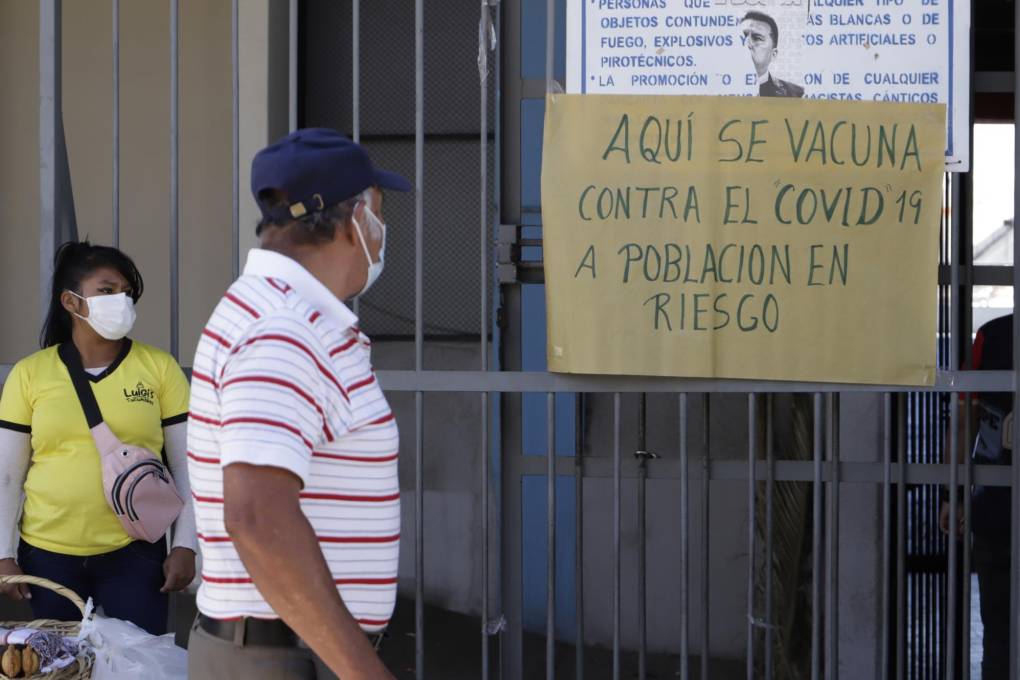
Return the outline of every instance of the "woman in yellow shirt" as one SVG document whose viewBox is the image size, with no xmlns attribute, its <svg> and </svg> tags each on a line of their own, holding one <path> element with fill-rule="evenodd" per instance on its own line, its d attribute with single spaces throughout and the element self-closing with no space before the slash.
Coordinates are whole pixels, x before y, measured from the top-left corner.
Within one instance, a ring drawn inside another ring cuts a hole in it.
<svg viewBox="0 0 1020 680">
<path fill-rule="evenodd" d="M 183 589 L 194 579 L 197 541 L 186 461 L 187 380 L 175 360 L 165 352 L 127 337 L 135 318 L 134 306 L 143 292 L 143 279 L 131 259 L 117 249 L 85 242 L 67 242 L 56 253 L 49 312 L 40 338 L 43 349 L 17 362 L 5 382 L 0 400 L 0 575 L 28 573 L 61 583 L 102 607 L 107 616 L 128 620 L 157 635 L 167 631 L 168 592 Z M 62 355 L 78 353 L 105 421 L 123 442 L 162 452 L 186 505 L 175 523 L 169 556 L 165 541 L 150 543 L 129 538 L 104 497 L 101 462 Z M 35 617 L 68 620 L 80 618 L 72 604 L 48 590 L 21 586 L 7 586 L 3 592 L 14 599 L 28 598 Z M 21 497 L 25 502 L 18 522 Z"/>
</svg>

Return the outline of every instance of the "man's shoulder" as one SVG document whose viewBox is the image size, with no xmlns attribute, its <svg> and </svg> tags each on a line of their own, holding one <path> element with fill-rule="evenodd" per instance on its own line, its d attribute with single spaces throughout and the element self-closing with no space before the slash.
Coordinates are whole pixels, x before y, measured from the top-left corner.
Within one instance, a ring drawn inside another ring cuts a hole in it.
<svg viewBox="0 0 1020 680">
<path fill-rule="evenodd" d="M 224 293 L 209 320 L 207 327 L 227 325 L 236 333 L 276 322 L 307 322 L 312 310 L 306 301 L 292 289 L 281 281 L 267 277 L 250 275 L 242 275 Z"/>
<path fill-rule="evenodd" d="M 1004 337 L 1012 338 L 1012 334 L 1013 314 L 1008 314 L 987 322 L 981 326 L 978 332 L 982 334 L 987 338 L 993 337 L 997 339 Z"/>
<path fill-rule="evenodd" d="M 775 80 L 776 86 L 777 96 L 794 97 L 803 97 L 804 93 L 804 88 L 796 84 L 776 78 Z"/>
<path fill-rule="evenodd" d="M 1009 370 L 1012 366 L 1012 357 L 1013 339 L 1012 335 L 1013 315 L 1009 314 L 992 320 L 982 325 L 978 331 L 975 343 L 980 345 L 978 363 L 975 367 L 979 370 Z"/>
<path fill-rule="evenodd" d="M 804 89 L 803 87 L 775 77 L 770 75 L 768 80 L 759 86 L 759 96 L 772 97 L 793 97 L 798 98 L 804 96 Z"/>
</svg>

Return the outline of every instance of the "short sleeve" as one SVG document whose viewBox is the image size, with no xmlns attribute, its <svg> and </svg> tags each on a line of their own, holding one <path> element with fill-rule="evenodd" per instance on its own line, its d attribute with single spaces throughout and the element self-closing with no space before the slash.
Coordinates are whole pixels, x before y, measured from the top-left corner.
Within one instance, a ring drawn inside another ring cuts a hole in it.
<svg viewBox="0 0 1020 680">
<path fill-rule="evenodd" d="M 272 321 L 271 326 L 252 334 L 227 361 L 219 383 L 221 421 L 219 442 L 222 466 L 238 463 L 279 467 L 294 473 L 307 486 L 313 450 L 325 439 L 326 425 L 323 407 L 325 400 L 324 381 L 329 372 L 328 362 L 297 320 Z"/>
<path fill-rule="evenodd" d="M 12 369 L 3 385 L 2 394 L 0 394 L 0 427 L 27 434 L 31 432 L 32 414 L 32 404 L 29 393 L 29 378 L 23 363 L 18 363 Z"/>
<path fill-rule="evenodd" d="M 186 422 L 188 417 L 189 401 L 189 384 L 182 370 L 175 360 L 168 355 L 163 373 L 163 380 L 159 397 L 162 423 L 163 428 Z"/>
</svg>

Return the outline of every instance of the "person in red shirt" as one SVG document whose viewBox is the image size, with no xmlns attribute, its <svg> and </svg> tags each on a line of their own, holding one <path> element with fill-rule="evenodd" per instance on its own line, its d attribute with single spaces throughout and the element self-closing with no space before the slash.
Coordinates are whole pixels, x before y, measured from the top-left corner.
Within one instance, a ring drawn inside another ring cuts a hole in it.
<svg viewBox="0 0 1020 680">
<path fill-rule="evenodd" d="M 1009 487 L 973 486 L 971 497 L 972 563 L 978 578 L 981 618 L 984 630 L 983 641 L 982 680 L 1006 680 L 1009 669 L 1011 526 L 1011 496 Z M 1013 408 L 1013 394 L 988 392 L 975 395 L 971 422 L 978 424 L 972 455 L 975 463 L 986 465 L 1012 465 L 1012 450 L 1004 445 L 1004 429 Z M 970 364 L 970 370 L 1013 370 L 1013 314 L 992 320 L 983 325 L 976 334 Z M 947 494 L 944 490 L 940 513 L 940 528 L 948 535 L 950 509 Z M 963 512 L 958 509 L 957 535 L 962 538 L 963 528 Z"/>
</svg>

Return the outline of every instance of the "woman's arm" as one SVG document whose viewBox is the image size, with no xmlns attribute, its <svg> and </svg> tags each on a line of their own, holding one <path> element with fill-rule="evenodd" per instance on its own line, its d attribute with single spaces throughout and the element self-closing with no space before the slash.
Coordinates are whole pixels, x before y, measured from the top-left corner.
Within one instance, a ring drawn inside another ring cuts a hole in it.
<svg viewBox="0 0 1020 680">
<path fill-rule="evenodd" d="M 22 573 L 16 561 L 17 549 L 19 539 L 18 522 L 22 504 L 24 485 L 31 456 L 31 443 L 29 434 L 0 427 L 0 575 L 18 575 Z M 0 587 L 0 593 L 17 600 L 28 598 L 30 593 L 26 584 Z"/>
<path fill-rule="evenodd" d="M 183 547 L 197 553 L 198 545 L 193 500 L 191 494 L 186 451 L 187 423 L 180 423 L 164 428 L 164 443 L 167 456 L 167 461 L 177 489 L 184 501 L 184 506 L 174 525 L 172 548 Z"/>
<path fill-rule="evenodd" d="M 18 536 L 18 521 L 22 503 L 24 486 L 31 455 L 31 443 L 29 434 L 3 428 L 0 428 L 0 559 L 13 558 L 17 555 Z"/>
</svg>

